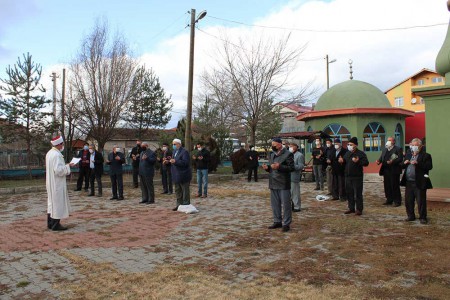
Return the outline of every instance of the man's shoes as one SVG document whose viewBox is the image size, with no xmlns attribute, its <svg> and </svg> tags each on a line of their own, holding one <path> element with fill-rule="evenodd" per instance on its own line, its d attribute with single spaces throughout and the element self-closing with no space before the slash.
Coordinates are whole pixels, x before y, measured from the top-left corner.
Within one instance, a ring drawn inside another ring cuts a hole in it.
<svg viewBox="0 0 450 300">
<path fill-rule="evenodd" d="M 81 188 L 77 188 L 73 191 L 81 191 Z"/>
<path fill-rule="evenodd" d="M 150 201 L 145 204 L 155 204 L 155 201 Z"/>
<path fill-rule="evenodd" d="M 280 223 L 273 223 L 272 225 L 268 227 L 268 229 L 272 229 L 281 228 L 282 226 L 282 224 Z"/>
<path fill-rule="evenodd" d="M 387 201 L 382 204 L 384 205 L 392 205 L 392 202 L 387 202 Z"/>
<path fill-rule="evenodd" d="M 282 227 L 282 232 L 288 232 L 290 230 L 290 226 L 289 225 L 285 225 L 283 226 Z"/>
<path fill-rule="evenodd" d="M 109 199 L 111 200 L 116 200 L 119 198 L 116 196 L 114 196 Z"/>
<path fill-rule="evenodd" d="M 408 218 L 404 220 L 407 222 L 411 222 L 417 220 L 415 218 L 409 217 Z"/>
<path fill-rule="evenodd" d="M 402 205 L 400 203 L 396 203 L 392 206 L 395 207 L 399 207 Z"/>
<path fill-rule="evenodd" d="M 207 195 L 202 195 L 201 198 L 207 198 Z"/>
<path fill-rule="evenodd" d="M 332 195 L 332 193 L 328 193 L 325 195 L 330 196 Z"/>
<path fill-rule="evenodd" d="M 140 201 L 139 204 L 149 203 L 148 202 L 148 201 Z"/>
<path fill-rule="evenodd" d="M 167 193 L 170 195 L 171 195 L 174 193 L 172 192 Z"/>
<path fill-rule="evenodd" d="M 300 212 L 302 210 L 300 209 L 293 209 L 293 212 Z"/>
<path fill-rule="evenodd" d="M 202 195 L 200 194 L 196 194 L 195 197 L 202 197 Z"/>
<path fill-rule="evenodd" d="M 165 192 L 165 191 L 160 194 L 168 194 L 168 192 Z"/>
<path fill-rule="evenodd" d="M 337 197 L 333 197 L 332 200 L 339 200 L 339 198 Z"/>
<path fill-rule="evenodd" d="M 90 190 L 87 188 L 85 188 L 84 191 L 87 192 Z"/>
<path fill-rule="evenodd" d="M 102 197 L 102 193 L 98 193 L 100 194 L 97 194 L 97 197 Z"/>
<path fill-rule="evenodd" d="M 95 196 L 95 194 L 94 193 L 90 193 L 90 194 L 87 195 L 89 196 Z"/>
<path fill-rule="evenodd" d="M 321 190 L 319 189 L 321 188 L 317 187 L 313 190 Z"/>
<path fill-rule="evenodd" d="M 124 197 L 122 196 L 120 196 L 116 199 L 119 200 L 124 200 Z"/>
<path fill-rule="evenodd" d="M 69 229 L 66 227 L 62 226 L 59 222 L 59 220 L 56 220 L 52 228 L 53 231 L 63 231 Z"/>
<path fill-rule="evenodd" d="M 420 224 L 427 224 L 428 223 L 427 219 L 420 219 Z"/>
<path fill-rule="evenodd" d="M 171 210 L 173 211 L 177 211 L 178 210 L 178 206 L 176 206 L 176 207 Z"/>
<path fill-rule="evenodd" d="M 356 210 L 355 215 L 360 216 L 362 215 L 362 212 L 358 210 Z"/>
<path fill-rule="evenodd" d="M 138 185 L 134 185 L 134 188 L 138 188 L 139 186 Z"/>
<path fill-rule="evenodd" d="M 355 211 L 353 210 L 348 210 L 344 212 L 344 214 L 348 214 L 355 213 Z"/>
</svg>

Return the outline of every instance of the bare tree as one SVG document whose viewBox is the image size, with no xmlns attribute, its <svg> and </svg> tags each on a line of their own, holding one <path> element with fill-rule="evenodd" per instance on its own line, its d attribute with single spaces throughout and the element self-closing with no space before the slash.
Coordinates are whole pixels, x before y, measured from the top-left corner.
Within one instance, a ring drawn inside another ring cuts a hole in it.
<svg viewBox="0 0 450 300">
<path fill-rule="evenodd" d="M 117 36 L 108 44 L 108 27 L 106 23 L 97 23 L 92 32 L 86 37 L 82 43 L 81 49 L 77 57 L 71 65 L 72 74 L 70 84 L 73 88 L 75 97 L 79 100 L 78 107 L 80 118 L 78 124 L 81 131 L 98 142 L 98 148 L 102 150 L 106 142 L 112 138 L 116 125 L 120 120 L 132 89 L 132 82 L 136 67 L 136 62 L 131 56 L 128 47 L 122 37 Z"/>
<path fill-rule="evenodd" d="M 297 91 L 288 89 L 289 77 L 296 66 L 305 47 L 289 48 L 289 35 L 285 38 L 270 41 L 261 37 L 254 43 L 242 38 L 237 43 L 233 43 L 226 37 L 219 49 L 220 56 L 219 69 L 216 74 L 220 74 L 225 77 L 224 81 L 231 84 L 232 89 L 227 86 L 231 95 L 227 98 L 233 101 L 227 103 L 228 107 L 233 107 L 232 114 L 237 118 L 243 121 L 249 131 L 251 143 L 255 145 L 257 130 L 263 117 L 267 115 L 267 109 L 271 110 L 278 102 L 301 102 L 309 93 L 309 84 Z M 220 82 L 216 82 L 213 78 L 207 82 L 215 89 L 221 89 Z M 274 99 L 268 107 L 268 99 Z"/>
</svg>

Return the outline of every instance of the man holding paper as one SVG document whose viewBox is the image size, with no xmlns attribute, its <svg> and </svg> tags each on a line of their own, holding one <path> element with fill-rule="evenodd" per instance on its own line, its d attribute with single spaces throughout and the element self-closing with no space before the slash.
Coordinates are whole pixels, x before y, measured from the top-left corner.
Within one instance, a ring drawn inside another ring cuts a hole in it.
<svg viewBox="0 0 450 300">
<path fill-rule="evenodd" d="M 403 152 L 401 148 L 395 145 L 395 137 L 388 137 L 388 141 L 386 142 L 386 146 L 383 150 L 380 157 L 376 162 L 378 165 L 382 164 L 378 175 L 383 176 L 384 186 L 386 201 L 383 205 L 392 205 L 392 203 L 395 208 L 401 206 L 400 178 L 402 171 L 401 164 L 403 160 Z"/>
<path fill-rule="evenodd" d="M 64 150 L 64 142 L 62 136 L 58 136 L 51 140 L 52 148 L 46 155 L 46 187 L 48 195 L 47 224 L 48 229 L 55 231 L 60 231 L 68 229 L 60 224 L 60 219 L 69 217 L 70 206 L 66 180 L 66 176 L 70 174 L 70 167 L 76 166 L 73 163 L 65 164 L 63 156 L 60 152 Z"/>
</svg>

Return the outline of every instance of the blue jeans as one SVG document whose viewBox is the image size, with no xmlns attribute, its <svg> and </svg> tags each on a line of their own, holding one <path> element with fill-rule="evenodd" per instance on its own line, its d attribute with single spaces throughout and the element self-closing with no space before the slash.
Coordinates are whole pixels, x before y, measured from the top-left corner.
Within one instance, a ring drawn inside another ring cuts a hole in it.
<svg viewBox="0 0 450 300">
<path fill-rule="evenodd" d="M 197 175 L 198 191 L 198 195 L 202 195 L 207 196 L 208 180 L 208 169 L 197 169 Z M 202 191 L 202 185 L 203 187 L 203 194 Z"/>
</svg>

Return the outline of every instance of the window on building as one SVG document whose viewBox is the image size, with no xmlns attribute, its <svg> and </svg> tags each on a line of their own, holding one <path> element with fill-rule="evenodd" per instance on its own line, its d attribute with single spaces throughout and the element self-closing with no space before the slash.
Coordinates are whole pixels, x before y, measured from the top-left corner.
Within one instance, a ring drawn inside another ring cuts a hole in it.
<svg viewBox="0 0 450 300">
<path fill-rule="evenodd" d="M 382 148 L 385 144 L 386 137 L 385 136 L 385 130 L 383 126 L 379 123 L 377 122 L 371 122 L 366 126 L 364 130 L 363 139 L 364 151 L 368 152 L 377 151 L 381 151 Z"/>
<path fill-rule="evenodd" d="M 398 107 L 403 107 L 404 105 L 404 98 L 402 97 L 395 97 L 395 106 Z"/>
<path fill-rule="evenodd" d="M 415 84 L 420 85 L 424 85 L 425 84 L 425 80 L 424 79 L 420 79 L 416 81 L 418 82 Z"/>
<path fill-rule="evenodd" d="M 439 83 L 443 82 L 443 78 L 441 77 L 433 77 L 432 79 L 432 83 Z"/>
<path fill-rule="evenodd" d="M 401 148 L 403 148 L 403 130 L 401 124 L 397 124 L 395 129 L 394 136 L 395 137 L 396 145 L 400 147 Z"/>
<path fill-rule="evenodd" d="M 334 139 L 338 137 L 341 141 L 345 146 L 350 139 L 351 135 L 349 131 L 346 127 L 339 124 L 334 123 L 325 127 L 323 131 Z"/>
</svg>

